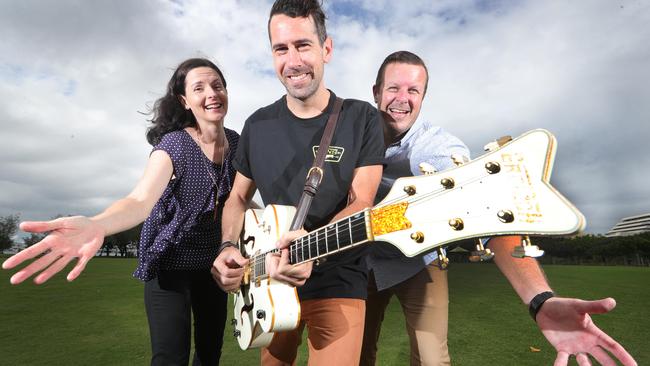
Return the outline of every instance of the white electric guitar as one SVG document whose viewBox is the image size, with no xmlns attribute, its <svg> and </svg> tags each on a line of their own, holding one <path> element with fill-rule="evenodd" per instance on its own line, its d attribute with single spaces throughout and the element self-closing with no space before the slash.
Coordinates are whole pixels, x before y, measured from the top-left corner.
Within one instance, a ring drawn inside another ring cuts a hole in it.
<svg viewBox="0 0 650 366">
<path fill-rule="evenodd" d="M 290 243 L 290 262 L 295 265 L 321 258 L 375 240 L 389 242 L 409 257 L 436 249 L 444 260 L 442 245 L 467 238 L 514 234 L 527 235 L 572 235 L 583 229 L 585 224 L 584 216 L 566 199 L 549 184 L 556 144 L 555 137 L 545 130 L 533 130 L 501 146 L 495 146 L 487 154 L 453 169 L 438 173 L 424 170 L 425 176 L 398 178 L 384 200 L 377 205 L 314 231 Z M 242 350 L 269 345 L 274 333 L 295 329 L 300 321 L 300 303 L 294 287 L 270 278 L 265 270 L 265 257 L 267 253 L 277 251 L 275 244 L 281 234 L 289 229 L 296 208 L 286 206 L 270 205 L 263 210 L 247 210 L 245 221 L 242 249 L 250 260 L 243 282 L 234 299 L 234 334 Z M 523 244 L 524 252 L 537 247 Z"/>
</svg>

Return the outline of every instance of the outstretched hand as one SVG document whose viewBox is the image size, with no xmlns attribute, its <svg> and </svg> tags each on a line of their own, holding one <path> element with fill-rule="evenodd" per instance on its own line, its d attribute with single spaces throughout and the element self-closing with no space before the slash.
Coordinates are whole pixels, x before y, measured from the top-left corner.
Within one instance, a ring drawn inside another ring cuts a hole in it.
<svg viewBox="0 0 650 366">
<path fill-rule="evenodd" d="M 588 301 L 577 299 L 555 297 L 546 301 L 537 315 L 536 321 L 543 334 L 558 352 L 554 365 L 567 365 L 570 356 L 575 355 L 579 366 L 592 365 L 588 355 L 593 356 L 601 365 L 617 365 L 605 351 L 609 352 L 619 360 L 624 366 L 636 366 L 637 362 L 633 358 L 622 346 L 593 323 L 590 314 L 602 314 L 611 311 L 616 305 L 615 299 L 609 298 L 593 301 Z"/>
<path fill-rule="evenodd" d="M 270 277 L 277 280 L 287 283 L 295 287 L 302 286 L 310 276 L 314 262 L 309 262 L 298 265 L 291 264 L 289 260 L 289 251 L 288 247 L 291 241 L 307 233 L 305 230 L 289 231 L 282 235 L 276 246 L 281 251 L 278 253 L 269 253 L 266 257 L 266 267 Z"/>
<path fill-rule="evenodd" d="M 84 269 L 87 263 L 101 247 L 105 234 L 104 229 L 97 223 L 84 216 L 75 216 L 56 219 L 51 221 L 37 222 L 23 222 L 19 225 L 22 231 L 38 233 L 51 232 L 46 237 L 36 244 L 22 251 L 7 259 L 2 265 L 3 269 L 10 269 L 28 260 L 41 256 L 27 266 L 14 274 L 9 281 L 13 284 L 18 284 L 38 272 L 43 271 L 33 280 L 37 284 L 42 284 L 64 268 L 71 261 L 75 258 L 79 258 L 77 263 L 67 276 L 68 282 L 76 279 Z"/>
</svg>

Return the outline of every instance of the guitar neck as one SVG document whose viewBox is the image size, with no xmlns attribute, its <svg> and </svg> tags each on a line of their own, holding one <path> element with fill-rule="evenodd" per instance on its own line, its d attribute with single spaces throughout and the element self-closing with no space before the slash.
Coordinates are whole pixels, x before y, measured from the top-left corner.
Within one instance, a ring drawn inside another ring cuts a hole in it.
<svg viewBox="0 0 650 366">
<path fill-rule="evenodd" d="M 322 258 L 342 251 L 364 243 L 368 241 L 371 234 L 369 234 L 369 210 L 364 210 L 309 233 L 292 241 L 289 246 L 289 260 L 291 264 L 297 265 Z M 252 264 L 253 278 L 258 278 L 267 274 L 265 266 L 265 257 L 269 252 L 256 255 L 252 259 Z M 276 253 L 280 251 L 275 249 L 270 253 Z"/>
</svg>

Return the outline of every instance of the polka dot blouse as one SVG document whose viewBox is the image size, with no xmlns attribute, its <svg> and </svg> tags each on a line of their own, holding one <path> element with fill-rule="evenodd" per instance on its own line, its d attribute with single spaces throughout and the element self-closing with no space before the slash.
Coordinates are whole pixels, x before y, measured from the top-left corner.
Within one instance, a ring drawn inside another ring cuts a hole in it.
<svg viewBox="0 0 650 366">
<path fill-rule="evenodd" d="M 170 157 L 173 164 L 173 176 L 160 199 L 143 225 L 139 247 L 139 261 L 133 276 L 146 282 L 156 277 L 158 270 L 190 270 L 209 269 L 217 255 L 218 247 L 221 241 L 221 216 L 224 203 L 232 187 L 235 171 L 231 163 L 239 140 L 239 135 L 233 130 L 225 129 L 229 147 L 223 166 L 208 159 L 190 135 L 184 130 L 167 133 L 153 150 L 164 150 Z M 217 194 L 219 202 L 215 221 L 215 198 Z M 215 185 L 215 181 L 218 187 L 218 193 Z"/>
</svg>

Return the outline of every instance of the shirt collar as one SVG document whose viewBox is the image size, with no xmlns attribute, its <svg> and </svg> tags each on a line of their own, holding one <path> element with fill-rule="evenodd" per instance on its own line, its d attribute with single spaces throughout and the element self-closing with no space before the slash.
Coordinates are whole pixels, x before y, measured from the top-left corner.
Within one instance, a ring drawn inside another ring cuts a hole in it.
<svg viewBox="0 0 650 366">
<path fill-rule="evenodd" d="M 413 137 L 413 135 L 417 133 L 423 123 L 424 123 L 422 119 L 418 118 L 410 128 L 402 137 L 401 139 L 395 142 L 390 144 L 388 147 L 399 147 L 401 146 L 403 141 L 405 142 L 409 140 Z"/>
</svg>

